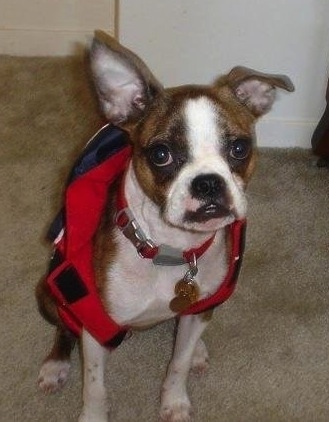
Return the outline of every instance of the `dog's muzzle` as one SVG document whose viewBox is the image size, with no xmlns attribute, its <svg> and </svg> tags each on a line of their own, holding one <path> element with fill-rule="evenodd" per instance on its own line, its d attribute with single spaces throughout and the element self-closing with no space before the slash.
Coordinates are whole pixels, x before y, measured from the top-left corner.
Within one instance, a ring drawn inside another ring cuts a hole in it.
<svg viewBox="0 0 329 422">
<path fill-rule="evenodd" d="M 187 211 L 185 218 L 188 221 L 202 223 L 211 219 L 224 218 L 232 214 L 230 203 L 230 196 L 228 192 L 226 181 L 219 175 L 214 173 L 207 174 L 203 174 L 195 177 L 191 183 L 190 192 L 192 197 L 200 202 L 200 207 L 193 211 Z"/>
</svg>

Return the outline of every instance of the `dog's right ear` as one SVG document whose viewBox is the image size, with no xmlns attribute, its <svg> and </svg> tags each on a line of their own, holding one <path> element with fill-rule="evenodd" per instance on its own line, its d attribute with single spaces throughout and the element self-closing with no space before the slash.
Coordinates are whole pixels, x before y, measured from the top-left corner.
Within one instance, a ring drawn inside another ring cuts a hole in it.
<svg viewBox="0 0 329 422">
<path fill-rule="evenodd" d="M 95 35 L 91 48 L 90 55 L 91 67 L 92 73 L 102 109 L 107 119 L 112 123 L 119 126 L 123 126 L 128 123 L 136 123 L 142 116 L 144 111 L 151 103 L 155 97 L 163 91 L 163 87 L 156 79 L 142 60 L 132 52 L 121 45 L 114 39 L 102 31 L 96 31 Z"/>
</svg>

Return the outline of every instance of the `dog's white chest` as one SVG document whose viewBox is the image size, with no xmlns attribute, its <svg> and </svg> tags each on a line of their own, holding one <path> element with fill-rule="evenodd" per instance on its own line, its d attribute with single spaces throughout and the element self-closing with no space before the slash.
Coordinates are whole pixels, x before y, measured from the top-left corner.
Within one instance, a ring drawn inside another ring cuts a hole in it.
<svg viewBox="0 0 329 422">
<path fill-rule="evenodd" d="M 135 248 L 118 232 L 118 254 L 116 260 L 107 271 L 108 284 L 105 290 L 106 300 L 112 317 L 120 324 L 133 326 L 144 326 L 157 323 L 170 318 L 175 315 L 170 309 L 169 304 L 175 295 L 174 291 L 176 283 L 183 278 L 189 268 L 188 265 L 170 266 L 155 266 L 151 260 L 139 257 Z M 200 290 L 200 297 L 204 298 L 214 293 L 225 276 L 227 266 L 225 253 L 219 253 L 224 250 L 224 240 L 219 235 L 205 255 L 200 258 L 198 264 L 198 273 L 195 279 Z"/>
</svg>

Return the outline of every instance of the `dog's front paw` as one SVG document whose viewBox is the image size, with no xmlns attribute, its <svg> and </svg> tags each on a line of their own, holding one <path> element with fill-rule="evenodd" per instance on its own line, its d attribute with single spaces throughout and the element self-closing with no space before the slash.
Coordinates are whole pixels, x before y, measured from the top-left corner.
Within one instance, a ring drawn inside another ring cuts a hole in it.
<svg viewBox="0 0 329 422">
<path fill-rule="evenodd" d="M 162 407 L 160 411 L 160 420 L 163 422 L 190 422 L 191 420 L 191 408 L 190 404 L 183 402 L 176 402 L 174 404 Z"/>
<path fill-rule="evenodd" d="M 58 392 L 65 384 L 68 378 L 70 367 L 69 361 L 65 360 L 46 360 L 40 370 L 37 382 L 39 387 L 46 394 Z"/>
<path fill-rule="evenodd" d="M 161 405 L 160 414 L 160 420 L 164 422 L 191 422 L 191 405 L 189 400 L 187 396 L 183 397 L 176 397 L 172 400 L 167 397 L 163 397 Z"/>
</svg>

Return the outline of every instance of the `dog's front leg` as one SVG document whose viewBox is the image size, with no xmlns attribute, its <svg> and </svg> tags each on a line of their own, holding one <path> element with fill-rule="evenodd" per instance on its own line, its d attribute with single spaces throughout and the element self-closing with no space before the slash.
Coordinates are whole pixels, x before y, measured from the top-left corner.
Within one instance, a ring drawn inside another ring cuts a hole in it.
<svg viewBox="0 0 329 422">
<path fill-rule="evenodd" d="M 163 421 L 172 422 L 187 422 L 190 420 L 191 406 L 187 393 L 186 386 L 187 378 L 192 364 L 192 360 L 198 344 L 200 345 L 201 340 L 201 336 L 208 323 L 208 321 L 200 315 L 181 316 L 179 323 L 173 356 L 169 366 L 166 378 L 163 387 L 161 401 L 160 417 Z M 205 353 L 205 360 L 208 354 L 202 342 Z"/>
<path fill-rule="evenodd" d="M 104 371 L 105 349 L 85 330 L 83 330 L 82 337 L 83 365 L 83 409 L 78 422 L 107 422 L 108 418 L 108 414 L 106 392 L 104 384 Z"/>
</svg>

